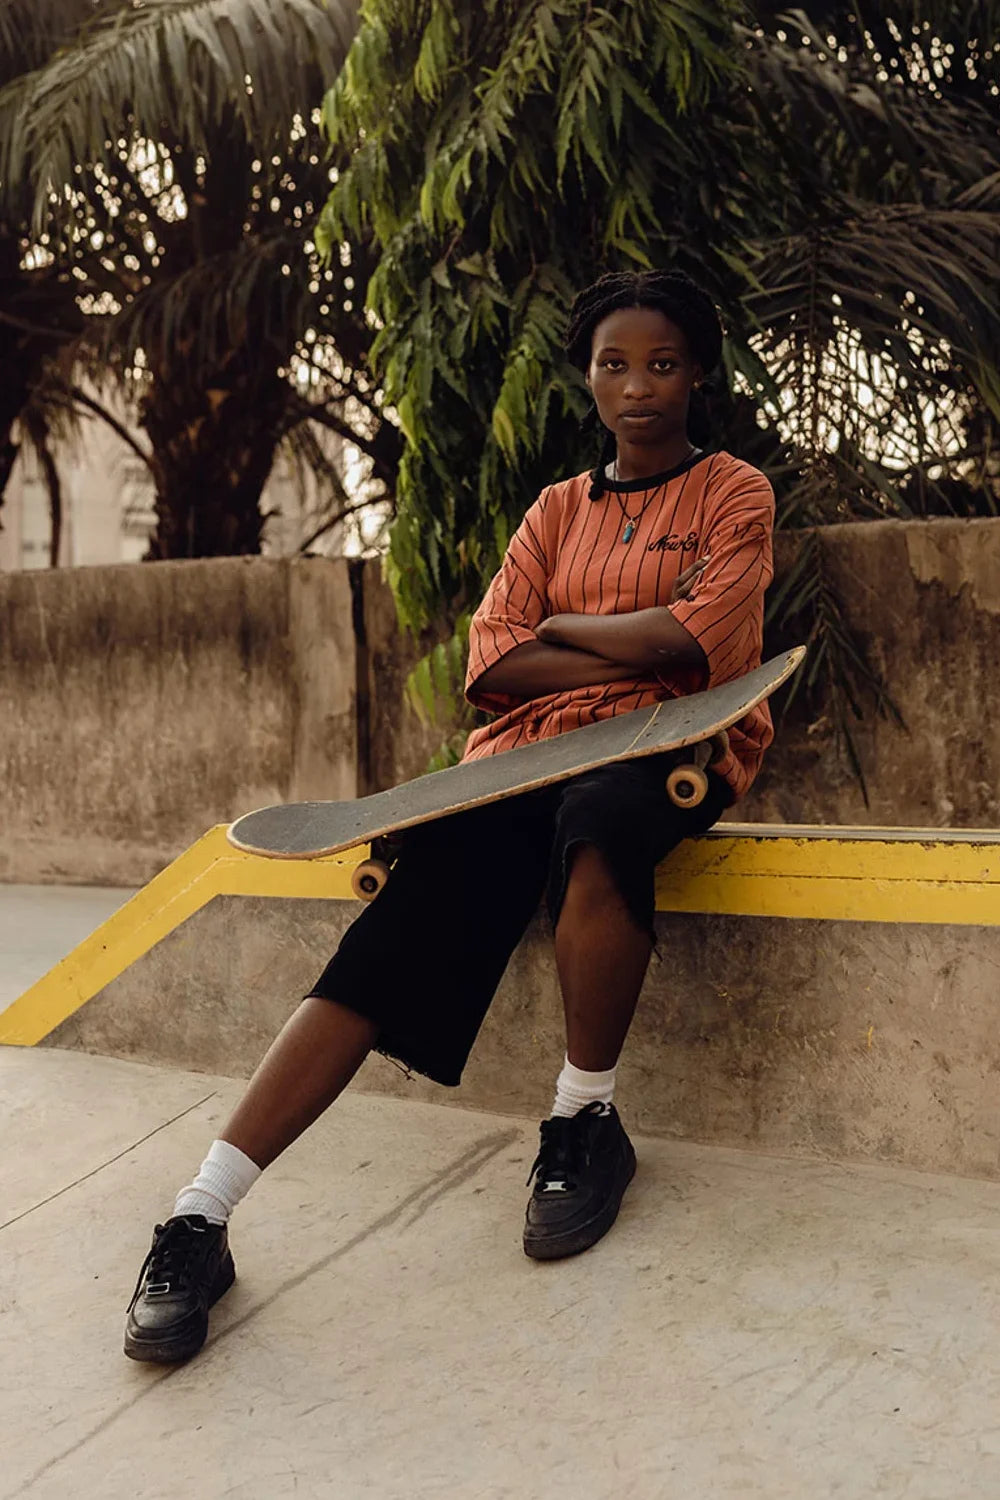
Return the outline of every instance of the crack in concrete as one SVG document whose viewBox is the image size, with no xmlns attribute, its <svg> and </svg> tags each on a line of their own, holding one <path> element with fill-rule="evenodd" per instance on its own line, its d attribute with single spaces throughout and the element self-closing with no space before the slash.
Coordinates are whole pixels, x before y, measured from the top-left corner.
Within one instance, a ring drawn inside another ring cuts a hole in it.
<svg viewBox="0 0 1000 1500">
<path fill-rule="evenodd" d="M 456 1159 L 347 1241 L 282 1283 L 267 1297 L 217 1334 L 202 1354 L 202 1363 L 224 1342 L 287 1292 L 294 1290 L 314 1275 L 348 1254 L 360 1244 L 395 1222 L 411 1207 L 425 1200 L 405 1227 L 417 1221 L 444 1193 L 456 1189 L 519 1138 L 520 1131 L 512 1129 L 478 1139 Z M 17 1500 L 62 1462 L 87 1446 L 168 1379 L 175 1378 L 190 1366 L 184 1364 L 164 1371 L 132 1398 L 100 1420 L 92 1429 L 34 1471 L 17 1489 L 9 1492 L 4 1500 Z"/>
<path fill-rule="evenodd" d="M 0 1225 L 0 1232 L 55 1200 L 125 1156 L 158 1133 L 200 1107 L 216 1096 L 215 1090 L 159 1125 L 124 1149 L 83 1175 L 17 1215 Z"/>
</svg>

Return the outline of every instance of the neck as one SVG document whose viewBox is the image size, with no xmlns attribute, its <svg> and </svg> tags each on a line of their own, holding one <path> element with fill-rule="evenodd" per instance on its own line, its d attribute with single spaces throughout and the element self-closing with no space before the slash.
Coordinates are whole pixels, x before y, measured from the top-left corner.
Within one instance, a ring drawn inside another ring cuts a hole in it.
<svg viewBox="0 0 1000 1500">
<path fill-rule="evenodd" d="M 629 481 L 665 472 L 681 464 L 696 450 L 684 434 L 678 434 L 675 438 L 655 447 L 636 446 L 619 441 L 614 468 L 609 472 L 619 479 Z"/>
</svg>

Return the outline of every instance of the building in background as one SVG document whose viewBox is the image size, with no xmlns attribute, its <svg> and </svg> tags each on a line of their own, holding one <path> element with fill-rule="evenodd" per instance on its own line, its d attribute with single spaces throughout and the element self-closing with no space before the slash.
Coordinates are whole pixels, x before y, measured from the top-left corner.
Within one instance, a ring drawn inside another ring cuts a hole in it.
<svg viewBox="0 0 1000 1500">
<path fill-rule="evenodd" d="M 76 433 L 53 446 L 61 483 L 63 507 L 58 566 L 73 566 L 142 561 L 155 520 L 153 483 L 146 465 L 108 424 L 96 417 L 81 419 Z M 358 556 L 380 551 L 388 518 L 385 504 L 368 507 L 310 541 L 330 511 L 315 474 L 299 472 L 285 453 L 279 453 L 262 496 L 262 510 L 273 513 L 265 528 L 263 551 L 270 555 L 293 555 L 306 548 L 310 554 Z M 0 505 L 0 571 L 51 567 L 51 519 L 49 493 L 37 456 L 29 444 L 23 442 Z M 321 435 L 329 459 L 344 462 L 343 441 L 326 431 Z M 357 469 L 350 454 L 344 468 L 348 485 Z"/>
<path fill-rule="evenodd" d="M 79 565 L 140 560 L 153 524 L 152 487 L 145 467 L 108 425 L 95 419 L 83 421 L 74 437 L 54 445 L 54 455 L 61 481 L 63 512 L 58 564 Z M 50 567 L 51 521 L 49 493 L 38 457 L 31 445 L 23 441 L 0 506 L 0 569 L 9 570 Z"/>
</svg>

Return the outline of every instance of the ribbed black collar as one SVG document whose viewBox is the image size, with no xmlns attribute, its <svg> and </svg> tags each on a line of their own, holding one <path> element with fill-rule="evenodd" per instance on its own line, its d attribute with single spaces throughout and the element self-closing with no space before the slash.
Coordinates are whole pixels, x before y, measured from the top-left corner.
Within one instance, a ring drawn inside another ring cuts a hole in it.
<svg viewBox="0 0 1000 1500">
<path fill-rule="evenodd" d="M 627 480 L 614 480 L 605 472 L 604 484 L 606 491 L 622 494 L 651 490 L 658 487 L 690 469 L 711 455 L 703 450 L 697 450 L 690 457 L 671 469 L 660 473 Z"/>
</svg>

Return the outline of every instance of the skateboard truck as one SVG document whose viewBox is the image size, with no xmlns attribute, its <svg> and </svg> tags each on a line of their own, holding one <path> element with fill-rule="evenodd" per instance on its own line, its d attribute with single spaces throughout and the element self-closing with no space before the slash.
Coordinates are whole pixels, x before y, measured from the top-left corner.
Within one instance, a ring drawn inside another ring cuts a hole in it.
<svg viewBox="0 0 1000 1500">
<path fill-rule="evenodd" d="M 726 730 L 721 730 L 710 738 L 694 746 L 690 759 L 674 767 L 668 775 L 666 781 L 667 794 L 675 805 L 682 808 L 692 808 L 698 806 L 704 799 L 708 791 L 707 769 L 723 759 L 728 750 L 729 740 Z"/>
</svg>

